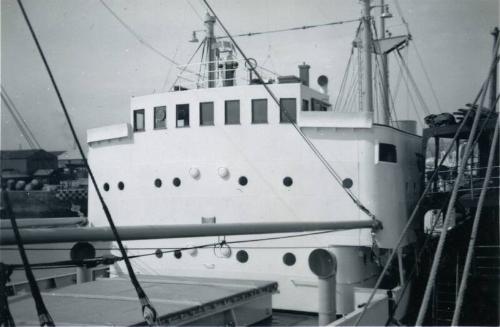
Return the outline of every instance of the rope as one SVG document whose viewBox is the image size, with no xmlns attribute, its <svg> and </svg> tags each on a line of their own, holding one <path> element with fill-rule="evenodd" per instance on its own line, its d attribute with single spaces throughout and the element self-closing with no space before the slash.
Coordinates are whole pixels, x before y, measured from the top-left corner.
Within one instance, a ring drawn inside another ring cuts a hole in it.
<svg viewBox="0 0 500 327">
<path fill-rule="evenodd" d="M 55 325 L 46 307 L 40 292 L 38 285 L 31 269 L 30 265 L 17 224 L 14 212 L 13 212 L 8 194 L 6 190 L 2 192 L 2 201 L 6 213 L 9 217 L 16 240 L 20 256 L 22 260 L 27 280 L 28 280 L 32 296 L 34 300 L 40 325 L 41 326 L 55 326 Z"/>
<path fill-rule="evenodd" d="M 17 0 L 21 10 L 45 67 L 49 76 L 66 119 L 86 169 L 91 180 L 104 212 L 122 255 L 132 283 L 135 288 L 142 306 L 142 310 L 146 320 L 151 326 L 156 320 L 156 313 L 149 300 L 139 283 L 135 275 L 134 271 L 128 258 L 120 237 L 114 223 L 110 212 L 99 189 L 96 179 L 89 165 L 82 147 L 80 143 L 74 127 L 61 94 L 43 51 L 25 10 L 21 0 Z"/>
<path fill-rule="evenodd" d="M 454 185 L 451 198 L 448 205 L 447 212 L 443 225 L 442 232 L 439 239 L 429 277 L 422 302 L 417 319 L 416 324 L 417 326 L 421 326 L 424 320 L 430 298 L 435 282 L 438 268 L 444 246 L 445 241 L 451 219 L 451 213 L 457 197 L 459 186 L 466 168 L 467 160 L 470 156 L 472 143 L 481 115 L 480 113 L 487 93 L 487 89 L 492 77 L 489 73 L 481 97 L 480 104 L 475 116 L 466 145 L 462 162 L 460 166 L 459 165 L 458 175 L 454 183 Z M 495 49 L 495 53 L 497 53 L 500 42 L 496 42 Z M 494 66 L 496 61 L 496 57 L 492 64 L 492 69 Z"/>
<path fill-rule="evenodd" d="M 378 278 L 366 303 L 363 307 L 363 310 L 357 319 L 354 325 L 358 326 L 361 320 L 364 316 L 380 285 L 384 277 L 387 272 L 392 261 L 395 257 L 398 249 L 400 248 L 405 237 L 417 216 L 417 213 L 426 195 L 431 188 L 433 180 L 437 177 L 439 170 L 442 166 L 445 160 L 451 151 L 462 130 L 471 114 L 472 110 L 468 110 L 456 131 L 454 136 L 443 156 L 429 180 L 429 181 L 416 204 L 405 226 L 401 232 L 400 236 L 396 244 L 394 251 L 392 251 L 381 273 Z M 487 88 L 484 82 L 474 101 L 472 107 L 476 104 L 479 98 Z M 490 69 L 489 74 L 493 71 L 493 64 Z M 494 62 L 498 61 L 498 57 Z"/>
<path fill-rule="evenodd" d="M 287 119 L 302 138 L 325 167 L 331 175 L 348 195 L 358 208 L 372 219 L 376 219 L 375 215 L 371 213 L 349 189 L 343 187 L 341 178 L 311 141 L 307 137 L 293 120 L 288 112 L 285 108 L 282 108 L 286 119 Z M 248 65 L 253 71 L 257 77 L 262 83 L 263 86 L 281 110 L 280 102 L 279 100 L 266 83 L 264 83 L 262 77 L 255 68 L 250 63 L 248 58 L 237 43 L 216 14 L 212 7 L 208 4 L 207 0 L 202 0 L 219 23 L 221 27 L 241 54 Z"/>
<path fill-rule="evenodd" d="M 479 199 L 475 215 L 472 229 L 465 263 L 463 271 L 459 290 L 456 301 L 452 322 L 452 326 L 458 326 L 462 304 L 463 304 L 463 300 L 467 286 L 468 274 L 471 264 L 480 218 L 484 202 L 488 187 L 489 179 L 490 181 L 493 166 L 493 162 L 495 157 L 495 153 L 498 141 L 498 137 L 499 127 L 497 118 L 497 121 L 489 154 L 488 164 L 485 177 Z"/>
</svg>

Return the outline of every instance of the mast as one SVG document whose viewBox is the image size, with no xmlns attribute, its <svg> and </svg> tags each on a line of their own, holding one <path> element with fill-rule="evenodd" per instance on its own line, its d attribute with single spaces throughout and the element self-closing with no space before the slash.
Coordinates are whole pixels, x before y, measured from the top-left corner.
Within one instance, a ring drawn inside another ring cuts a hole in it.
<svg viewBox="0 0 500 327">
<path fill-rule="evenodd" d="M 386 53 L 382 52 L 380 55 L 381 57 L 382 81 L 382 105 L 383 107 L 380 113 L 380 119 L 379 123 L 387 125 L 389 124 L 390 117 L 389 100 L 389 81 L 388 62 Z M 381 0 L 380 3 L 381 14 L 380 19 L 380 39 L 385 39 L 385 20 L 386 12 L 385 1 Z"/>
<path fill-rule="evenodd" d="M 215 69 L 216 65 L 215 64 L 215 40 L 214 31 L 215 17 L 207 13 L 205 17 L 205 21 L 204 21 L 206 28 L 206 42 L 208 57 L 208 87 L 211 88 L 215 87 L 215 78 L 216 74 Z"/>
<path fill-rule="evenodd" d="M 371 29 L 370 22 L 371 24 L 370 7 L 370 0 L 363 0 L 363 18 L 362 16 L 363 28 L 362 49 L 364 57 L 364 83 L 363 88 L 364 92 L 363 97 L 364 98 L 362 111 L 369 112 L 373 112 L 372 68 L 371 51 L 372 53 L 372 40 Z"/>
</svg>

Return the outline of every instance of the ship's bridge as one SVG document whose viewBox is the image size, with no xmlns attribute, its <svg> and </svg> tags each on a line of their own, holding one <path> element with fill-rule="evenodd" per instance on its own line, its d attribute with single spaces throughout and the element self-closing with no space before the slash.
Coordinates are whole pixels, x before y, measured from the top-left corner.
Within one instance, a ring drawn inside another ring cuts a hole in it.
<svg viewBox="0 0 500 327">
<path fill-rule="evenodd" d="M 310 120 L 316 120 L 321 117 L 314 111 L 332 112 L 328 100 L 328 96 L 312 89 L 299 82 L 294 83 L 274 84 L 268 86 L 273 92 L 279 96 L 279 106 L 261 85 L 249 85 L 214 88 L 204 88 L 133 97 L 131 101 L 131 121 L 134 132 L 152 132 L 167 129 L 190 128 L 207 128 L 211 126 L 235 125 L 272 124 L 286 124 L 292 121 L 299 124 L 306 124 Z"/>
</svg>

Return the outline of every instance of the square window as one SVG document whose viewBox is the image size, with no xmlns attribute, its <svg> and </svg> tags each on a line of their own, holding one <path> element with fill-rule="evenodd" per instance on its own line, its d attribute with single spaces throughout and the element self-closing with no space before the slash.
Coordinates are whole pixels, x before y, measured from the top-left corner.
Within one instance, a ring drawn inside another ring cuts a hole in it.
<svg viewBox="0 0 500 327">
<path fill-rule="evenodd" d="M 313 98 L 311 100 L 311 111 L 327 111 L 329 106 L 330 106 L 329 104 L 320 100 Z"/>
<path fill-rule="evenodd" d="M 383 143 L 379 143 L 379 161 L 396 163 L 397 161 L 397 157 L 396 146 L 392 144 Z"/>
<path fill-rule="evenodd" d="M 309 101 L 305 99 L 303 99 L 302 102 L 302 106 L 301 110 L 304 111 L 309 111 Z"/>
<path fill-rule="evenodd" d="M 252 123 L 255 124 L 261 124 L 266 123 L 268 122 L 267 99 L 253 99 L 252 102 Z"/>
<path fill-rule="evenodd" d="M 281 98 L 280 101 L 280 122 L 283 123 L 296 123 L 297 109 L 296 99 L 294 98 Z"/>
<path fill-rule="evenodd" d="M 225 101 L 225 124 L 227 125 L 236 124 L 240 124 L 240 101 L 238 100 L 227 100 L 229 101 Z"/>
<path fill-rule="evenodd" d="M 154 129 L 165 129 L 166 127 L 166 106 L 161 106 L 157 107 L 154 107 Z"/>
<path fill-rule="evenodd" d="M 145 109 L 139 109 L 133 111 L 133 121 L 134 131 L 136 132 L 145 131 Z"/>
<path fill-rule="evenodd" d="M 214 103 L 212 102 L 203 102 L 201 103 L 200 104 L 200 126 L 213 126 L 214 124 Z"/>
<path fill-rule="evenodd" d="M 176 105 L 176 127 L 181 128 L 185 127 L 189 127 L 189 104 L 179 104 L 181 105 Z"/>
</svg>

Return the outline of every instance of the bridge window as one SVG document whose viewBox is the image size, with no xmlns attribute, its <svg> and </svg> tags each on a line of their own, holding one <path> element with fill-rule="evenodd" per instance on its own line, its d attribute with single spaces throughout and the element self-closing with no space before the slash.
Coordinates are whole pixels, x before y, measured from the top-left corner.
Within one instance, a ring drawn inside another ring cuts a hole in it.
<svg viewBox="0 0 500 327">
<path fill-rule="evenodd" d="M 154 108 L 154 129 L 165 129 L 166 127 L 166 106 L 160 106 Z"/>
<path fill-rule="evenodd" d="M 301 110 L 304 111 L 309 111 L 309 101 L 305 99 L 303 99 L 302 102 L 302 106 Z"/>
<path fill-rule="evenodd" d="M 253 100 L 252 101 L 252 123 L 255 124 L 261 124 L 266 123 L 268 122 L 267 105 L 267 99 L 255 99 Z"/>
<path fill-rule="evenodd" d="M 225 124 L 227 125 L 236 124 L 240 124 L 240 101 L 238 100 L 227 100 L 229 101 L 225 101 Z"/>
<path fill-rule="evenodd" d="M 397 161 L 397 157 L 396 146 L 391 144 L 384 143 L 380 143 L 379 146 L 379 161 L 396 163 Z"/>
<path fill-rule="evenodd" d="M 140 132 L 145 130 L 145 110 L 143 109 L 133 110 L 133 116 L 134 132 Z"/>
<path fill-rule="evenodd" d="M 312 98 L 311 101 L 311 111 L 327 111 L 329 106 L 329 104 L 320 100 Z"/>
<path fill-rule="evenodd" d="M 239 124 L 240 122 L 240 100 L 229 100 L 225 102 L 226 121 L 226 125 L 230 125 Z"/>
<path fill-rule="evenodd" d="M 280 101 L 280 122 L 283 123 L 296 123 L 296 118 L 297 114 L 296 112 L 297 108 L 296 99 L 294 98 L 281 98 Z"/>
<path fill-rule="evenodd" d="M 201 103 L 200 104 L 200 126 L 213 126 L 214 124 L 214 103 L 212 102 L 203 102 Z"/>
<path fill-rule="evenodd" d="M 176 127 L 180 128 L 185 127 L 189 127 L 189 104 L 179 104 L 181 105 L 176 105 Z"/>
</svg>

